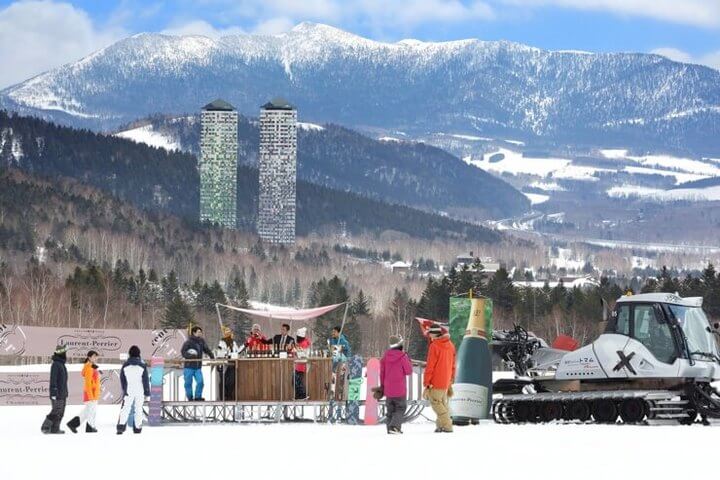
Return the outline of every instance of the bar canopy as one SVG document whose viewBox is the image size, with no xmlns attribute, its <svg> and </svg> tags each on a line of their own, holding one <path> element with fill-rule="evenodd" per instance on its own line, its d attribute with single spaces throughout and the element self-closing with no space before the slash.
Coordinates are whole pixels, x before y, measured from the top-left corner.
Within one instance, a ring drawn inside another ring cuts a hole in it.
<svg viewBox="0 0 720 480">
<path fill-rule="evenodd" d="M 216 305 L 244 313 L 257 318 L 294 321 L 303 321 L 312 320 L 332 311 L 345 304 L 345 302 L 326 306 L 307 309 L 291 309 L 286 307 L 262 309 L 245 309 L 229 305 L 221 304 Z"/>
</svg>

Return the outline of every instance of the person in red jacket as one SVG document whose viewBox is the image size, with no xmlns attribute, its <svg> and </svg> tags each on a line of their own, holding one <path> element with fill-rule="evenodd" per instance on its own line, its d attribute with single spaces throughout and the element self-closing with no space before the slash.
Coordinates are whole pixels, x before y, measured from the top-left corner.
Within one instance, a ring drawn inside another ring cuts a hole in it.
<svg viewBox="0 0 720 480">
<path fill-rule="evenodd" d="M 297 330 L 296 335 L 296 340 L 293 344 L 293 346 L 296 358 L 294 365 L 294 370 L 295 400 L 306 400 L 309 398 L 306 392 L 305 382 L 305 378 L 307 367 L 307 359 L 311 347 L 311 343 L 307 336 L 307 327 L 302 327 Z"/>
<path fill-rule="evenodd" d="M 391 336 L 389 340 L 390 346 L 381 360 L 380 371 L 380 385 L 386 398 L 387 434 L 402 434 L 402 425 L 407 405 L 407 397 L 406 377 L 412 373 L 412 366 L 409 357 L 403 350 L 403 338 L 399 336 Z"/>
<path fill-rule="evenodd" d="M 261 329 L 259 324 L 253 324 L 250 335 L 245 342 L 245 346 L 248 351 L 259 350 L 264 348 L 269 342 L 267 338 L 262 334 Z"/>
<path fill-rule="evenodd" d="M 436 414 L 436 433 L 453 431 L 452 423 L 449 413 L 449 403 L 448 398 L 452 396 L 452 387 L 455 377 L 455 367 L 456 351 L 448 333 L 443 333 L 440 326 L 433 326 L 428 331 L 431 342 L 429 348 L 426 367 L 423 380 L 424 388 L 423 398 L 430 401 L 432 408 Z"/>
</svg>

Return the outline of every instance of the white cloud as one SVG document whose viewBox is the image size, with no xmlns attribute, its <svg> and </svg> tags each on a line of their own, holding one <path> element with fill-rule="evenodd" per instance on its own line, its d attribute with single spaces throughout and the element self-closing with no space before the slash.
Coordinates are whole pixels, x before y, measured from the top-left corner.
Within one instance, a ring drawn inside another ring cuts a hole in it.
<svg viewBox="0 0 720 480">
<path fill-rule="evenodd" d="M 161 31 L 161 33 L 169 35 L 199 35 L 214 38 L 218 38 L 222 36 L 242 34 L 245 33 L 243 29 L 234 26 L 225 28 L 217 28 L 203 20 L 195 20 L 184 23 L 178 23 Z"/>
<path fill-rule="evenodd" d="M 208 5 L 227 12 L 231 17 L 255 20 L 254 31 L 281 31 L 280 27 L 286 30 L 288 25 L 296 24 L 302 21 L 316 21 L 339 25 L 348 28 L 359 25 L 371 27 L 376 30 L 409 30 L 420 25 L 429 24 L 448 24 L 495 18 L 494 10 L 486 1 L 480 0 L 463 1 L 459 0 L 245 0 L 205 0 Z"/>
<path fill-rule="evenodd" d="M 652 50 L 651 53 L 661 55 L 678 62 L 705 65 L 720 70 L 720 50 L 708 53 L 698 56 L 694 56 L 680 49 L 669 47 L 663 47 Z"/>
<path fill-rule="evenodd" d="M 354 16 L 366 17 L 367 22 L 382 28 L 397 26 L 401 28 L 406 28 L 429 23 L 451 23 L 464 22 L 481 19 L 494 19 L 494 11 L 487 3 L 480 1 L 475 1 L 468 3 L 464 3 L 457 0 L 407 0 L 403 2 L 394 2 L 386 0 L 357 0 L 349 3 L 354 6 Z"/>
<path fill-rule="evenodd" d="M 288 31 L 295 25 L 294 21 L 286 17 L 279 17 L 277 18 L 272 18 L 261 22 L 256 25 L 253 31 L 253 33 L 264 35 L 272 35 L 282 33 Z"/>
<path fill-rule="evenodd" d="M 503 3 L 518 6 L 552 6 L 597 11 L 608 11 L 616 14 L 646 17 L 669 22 L 705 27 L 720 27 L 720 0 L 715 0 L 499 0 Z"/>
<path fill-rule="evenodd" d="M 50 1 L 19 1 L 11 4 L 0 11 L 0 88 L 19 82 L 49 69 L 77 59 L 110 44 L 127 34 L 118 28 L 108 28 L 103 31 L 99 31 L 84 11 L 76 8 L 69 4 Z"/>
</svg>

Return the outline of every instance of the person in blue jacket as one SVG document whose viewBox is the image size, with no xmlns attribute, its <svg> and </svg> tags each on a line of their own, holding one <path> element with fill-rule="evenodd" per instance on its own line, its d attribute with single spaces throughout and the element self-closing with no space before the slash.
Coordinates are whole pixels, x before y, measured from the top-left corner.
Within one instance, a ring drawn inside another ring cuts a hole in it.
<svg viewBox="0 0 720 480">
<path fill-rule="evenodd" d="M 141 358 L 140 348 L 134 345 L 129 350 L 129 358 L 124 364 L 121 369 L 120 377 L 123 394 L 123 401 L 117 428 L 117 435 L 123 434 L 126 428 L 131 409 L 134 408 L 134 419 L 133 432 L 137 434 L 141 433 L 142 429 L 143 411 L 144 400 L 150 396 L 150 388 L 148 371 L 147 367 Z"/>
<path fill-rule="evenodd" d="M 352 356 L 351 347 L 345 335 L 341 333 L 341 327 L 337 326 L 332 328 L 331 337 L 328 342 L 331 347 L 333 355 L 333 363 L 342 362 L 346 361 L 346 359 Z"/>
<path fill-rule="evenodd" d="M 203 353 L 207 354 L 209 358 L 214 358 L 214 354 L 207 345 L 203 337 L 202 327 L 194 326 L 191 330 L 191 335 L 184 343 L 181 349 L 181 354 L 184 359 L 189 360 L 185 362 L 183 373 L 184 377 L 184 383 L 187 401 L 204 401 L 202 394 L 204 386 L 202 370 L 202 363 Z M 195 382 L 195 391 L 193 394 L 193 379 Z"/>
</svg>

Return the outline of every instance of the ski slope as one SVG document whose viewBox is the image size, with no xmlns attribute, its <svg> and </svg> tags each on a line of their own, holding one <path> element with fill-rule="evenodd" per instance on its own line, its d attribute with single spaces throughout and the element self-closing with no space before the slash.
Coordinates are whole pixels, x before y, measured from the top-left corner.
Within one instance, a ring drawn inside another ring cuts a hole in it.
<svg viewBox="0 0 720 480">
<path fill-rule="evenodd" d="M 115 136 L 130 140 L 136 143 L 145 144 L 152 147 L 164 149 L 170 151 L 181 150 L 180 145 L 173 139 L 169 136 L 155 130 L 152 125 L 146 125 L 117 133 Z"/>
<path fill-rule="evenodd" d="M 383 426 L 372 427 L 305 423 L 144 427 L 142 434 L 126 433 L 119 437 L 114 432 L 119 406 L 99 406 L 97 434 L 41 435 L 39 427 L 49 407 L 0 407 L 0 479 L 9 480 L 64 478 L 138 479 L 237 478 L 274 478 L 278 477 L 364 479 L 372 478 L 427 479 L 493 478 L 498 480 L 543 479 L 707 478 L 715 472 L 716 444 L 719 430 L 715 427 L 588 425 L 501 425 L 486 421 L 475 427 L 456 428 L 454 434 L 433 434 L 434 424 L 424 419 L 404 427 L 405 435 L 388 436 Z M 80 407 L 72 406 L 67 409 L 65 422 L 79 412 Z"/>
</svg>

